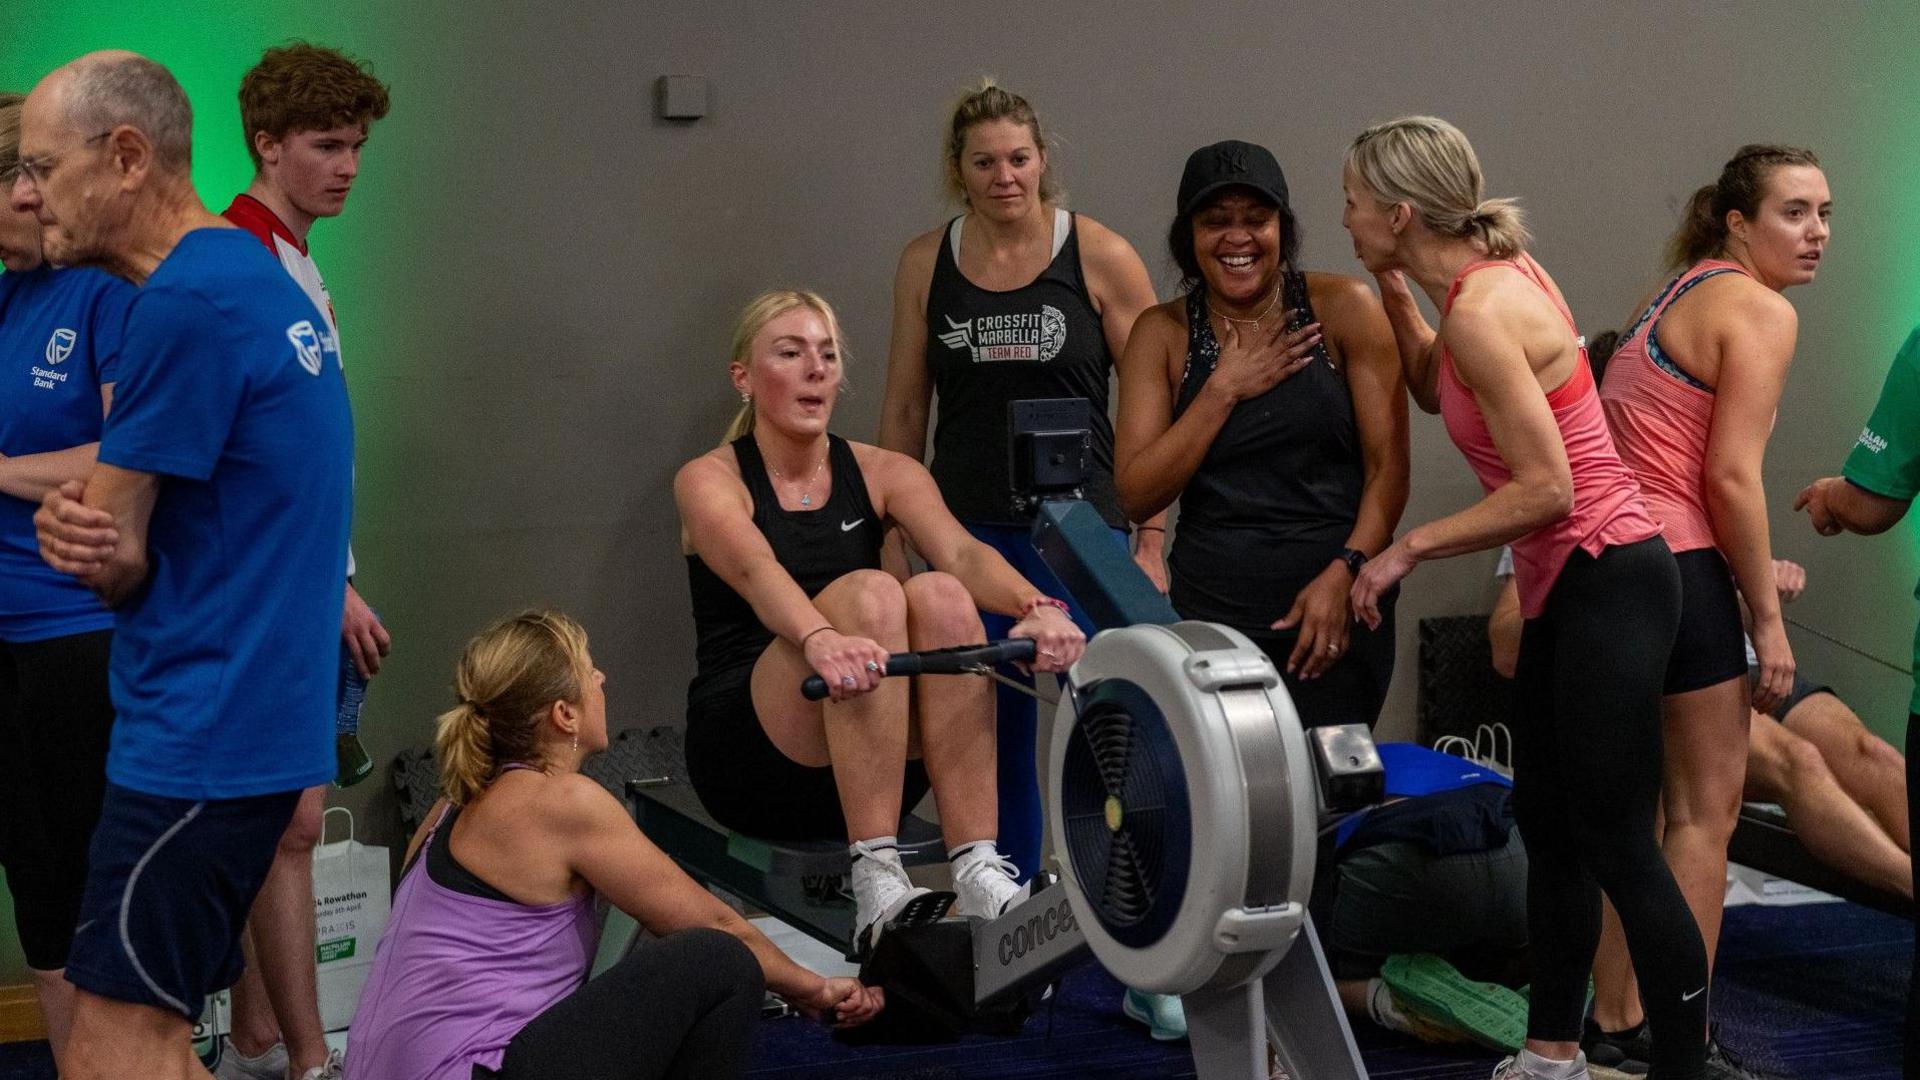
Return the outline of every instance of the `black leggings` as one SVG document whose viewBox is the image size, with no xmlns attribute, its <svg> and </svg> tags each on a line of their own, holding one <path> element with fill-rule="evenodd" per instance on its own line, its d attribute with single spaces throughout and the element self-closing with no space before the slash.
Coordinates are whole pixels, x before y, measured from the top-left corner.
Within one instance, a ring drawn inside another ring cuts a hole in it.
<svg viewBox="0 0 1920 1080">
<path fill-rule="evenodd" d="M 25 960 L 32 969 L 51 972 L 65 966 L 86 882 L 90 839 L 101 812 L 105 786 L 105 766 L 114 712 L 108 689 L 108 656 L 112 631 L 103 630 L 26 643 L 0 642 L 0 759 L 8 773 L 0 783 L 0 859 L 14 903 L 15 923 Z"/>
<path fill-rule="evenodd" d="M 1589 976 L 1601 929 L 1602 890 L 1620 915 L 1654 1039 L 1654 1080 L 1693 1080 L 1703 1075 L 1707 1009 L 1707 961 L 1700 932 L 1655 840 L 1662 771 L 1661 699 L 1664 674 L 1679 622 L 1680 586 L 1675 561 L 1661 538 L 1605 549 L 1597 559 L 1576 550 L 1563 569 L 1540 616 L 1525 623 L 1516 676 L 1520 698 L 1515 735 L 1515 814 L 1529 854 L 1529 915 L 1533 975 L 1528 1036 L 1553 1043 L 1580 1039 Z"/>
<path fill-rule="evenodd" d="M 601 1080 L 719 1080 L 741 1076 L 752 1056 L 754 1030 L 764 996 L 764 980 L 758 961 L 738 938 L 716 929 L 693 929 L 638 943 L 630 955 L 536 1017 L 509 1042 L 497 1074 L 476 1065 L 474 1078 L 494 1076 L 502 1080 L 568 1080 L 589 1076 Z"/>
</svg>

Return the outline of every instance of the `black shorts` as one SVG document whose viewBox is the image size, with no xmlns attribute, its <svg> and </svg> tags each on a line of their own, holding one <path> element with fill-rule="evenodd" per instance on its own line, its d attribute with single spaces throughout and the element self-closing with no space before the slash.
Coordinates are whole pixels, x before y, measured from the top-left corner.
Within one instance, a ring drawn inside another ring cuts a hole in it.
<svg viewBox="0 0 1920 1080">
<path fill-rule="evenodd" d="M 689 779 L 709 814 L 732 831 L 770 840 L 845 839 L 847 828 L 831 766 L 810 767 L 792 761 L 770 741 L 754 709 L 751 696 L 752 664 L 708 678 L 690 698 L 685 742 Z M 909 813 L 931 787 L 922 762 L 907 760 L 900 808 Z"/>
<path fill-rule="evenodd" d="M 1706 688 L 1746 674 L 1747 666 L 1744 630 L 1736 586 L 1725 560 L 1716 549 L 1702 548 L 1675 555 L 1681 582 L 1681 612 L 1679 629 L 1668 663 L 1662 694 L 1673 695 Z"/>
<path fill-rule="evenodd" d="M 243 968 L 240 935 L 302 792 L 298 791 L 226 800 L 193 800 L 150 795 L 109 783 L 91 849 L 87 887 L 65 974 L 76 987 L 106 998 L 165 1009 L 197 1022 L 209 993 L 233 985 Z"/>
<path fill-rule="evenodd" d="M 9 764 L 7 777 L 0 783 L 0 865 L 13 898 L 14 925 L 29 968 L 54 972 L 65 965 L 87 880 L 87 852 L 106 788 L 105 767 L 114 713 L 108 686 L 108 660 L 112 630 L 100 630 L 29 642 L 0 642 L 0 761 Z"/>
<path fill-rule="evenodd" d="M 1528 858 L 1517 829 L 1511 829 L 1505 844 L 1491 849 L 1436 856 L 1417 842 L 1390 841 L 1339 854 L 1331 866 L 1322 865 L 1314 896 L 1314 917 L 1334 978 L 1346 980 L 1376 977 L 1387 957 L 1395 953 L 1436 953 L 1458 966 L 1484 974 L 1523 953 L 1529 940 L 1526 916 Z"/>
<path fill-rule="evenodd" d="M 1820 693 L 1834 693 L 1830 685 L 1813 682 L 1804 678 L 1797 670 L 1792 681 L 1791 693 L 1767 715 L 1778 721 L 1784 722 L 1793 709 L 1810 696 Z M 1759 667 L 1749 667 L 1748 673 L 1750 681 L 1758 681 Z"/>
</svg>

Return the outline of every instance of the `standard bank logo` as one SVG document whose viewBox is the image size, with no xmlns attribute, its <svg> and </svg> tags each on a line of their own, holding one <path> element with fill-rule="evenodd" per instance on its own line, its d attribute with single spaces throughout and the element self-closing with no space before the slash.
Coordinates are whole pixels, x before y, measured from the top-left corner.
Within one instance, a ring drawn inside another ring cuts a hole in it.
<svg viewBox="0 0 1920 1080">
<path fill-rule="evenodd" d="M 69 357 L 75 346 L 77 339 L 76 331 L 68 328 L 58 328 L 53 331 L 45 350 L 45 357 L 48 363 L 57 365 Z"/>
<path fill-rule="evenodd" d="M 309 320 L 301 320 L 288 328 L 287 336 L 295 347 L 297 358 L 302 368 L 311 375 L 318 376 L 321 372 L 323 348 L 322 341 Z"/>
</svg>

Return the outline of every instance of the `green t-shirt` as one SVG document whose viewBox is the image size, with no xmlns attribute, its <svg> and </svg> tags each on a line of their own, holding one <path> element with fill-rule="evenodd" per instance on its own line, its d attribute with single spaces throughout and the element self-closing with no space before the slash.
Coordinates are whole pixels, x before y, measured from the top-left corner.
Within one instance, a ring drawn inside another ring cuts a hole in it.
<svg viewBox="0 0 1920 1080">
<path fill-rule="evenodd" d="M 1915 328 L 1901 347 L 1886 377 L 1880 397 L 1867 424 L 1846 461 L 1843 471 L 1844 478 L 1868 492 L 1909 503 L 1920 491 L 1920 327 Z M 1920 674 L 1920 628 L 1916 628 L 1913 669 Z M 1920 713 L 1920 681 L 1917 681 L 1910 703 L 1911 713 Z"/>
</svg>

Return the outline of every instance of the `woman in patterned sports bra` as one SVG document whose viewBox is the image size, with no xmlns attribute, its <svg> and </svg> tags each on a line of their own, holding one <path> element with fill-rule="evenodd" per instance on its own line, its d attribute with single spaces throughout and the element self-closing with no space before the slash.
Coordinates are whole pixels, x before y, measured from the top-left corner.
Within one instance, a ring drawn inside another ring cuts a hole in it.
<svg viewBox="0 0 1920 1080">
<path fill-rule="evenodd" d="M 1487 494 L 1465 510 L 1411 529 L 1363 568 L 1352 592 L 1355 614 L 1366 623 L 1378 621 L 1378 596 L 1423 561 L 1513 545 L 1524 624 L 1517 676 L 1514 812 L 1529 852 L 1529 922 L 1533 977 L 1526 1046 L 1496 1072 L 1496 1080 L 1584 1080 L 1589 1075 L 1580 1046 L 1588 975 L 1600 933 L 1600 893 L 1617 905 L 1641 980 L 1656 1041 L 1654 1072 L 1664 1080 L 1700 1080 L 1705 1065 L 1706 958 L 1698 930 L 1653 837 L 1660 787 L 1660 686 L 1679 620 L 1679 574 L 1631 475 L 1614 450 L 1571 315 L 1550 276 L 1523 250 L 1528 236 L 1512 200 L 1484 200 L 1480 166 L 1465 136 L 1444 120 L 1413 116 L 1368 129 L 1349 148 L 1344 166 L 1345 222 L 1360 260 L 1377 277 L 1413 398 L 1428 412 L 1438 412 Z M 1402 274 L 1418 283 L 1443 315 L 1437 332 L 1427 324 Z"/>
<path fill-rule="evenodd" d="M 1170 562 L 1173 604 L 1183 617 L 1221 622 L 1245 633 L 1275 661 L 1304 724 L 1375 724 L 1395 661 L 1390 600 L 1377 629 L 1354 624 L 1348 599 L 1355 573 L 1393 538 L 1408 492 L 1407 412 L 1391 329 L 1373 291 L 1359 279 L 1297 270 L 1298 233 L 1282 169 L 1265 147 L 1230 140 L 1202 148 L 1188 157 L 1168 242 L 1186 295 L 1148 310 L 1137 323 L 1121 365 L 1116 478 L 1122 504 L 1137 521 L 1162 512 L 1178 498 L 1181 516 Z"/>
<path fill-rule="evenodd" d="M 1697 190 L 1666 254 L 1674 275 L 1638 316 L 1606 369 L 1601 397 L 1617 449 L 1635 476 L 1681 572 L 1681 628 L 1664 683 L 1664 851 L 1697 919 L 1711 960 L 1721 924 L 1728 843 L 1735 826 L 1745 780 L 1750 690 L 1739 598 L 1747 600 L 1759 673 L 1751 693 L 1753 708 L 1769 711 L 1792 691 L 1794 667 L 1774 578 L 1761 464 L 1795 346 L 1797 316 L 1782 290 L 1813 281 L 1829 236 L 1830 189 L 1813 153 L 1798 148 L 1750 144 L 1725 164 L 1718 180 Z M 1610 938 L 1596 969 L 1595 1037 L 1631 1036 L 1641 1019 L 1638 990 Z"/>
</svg>

